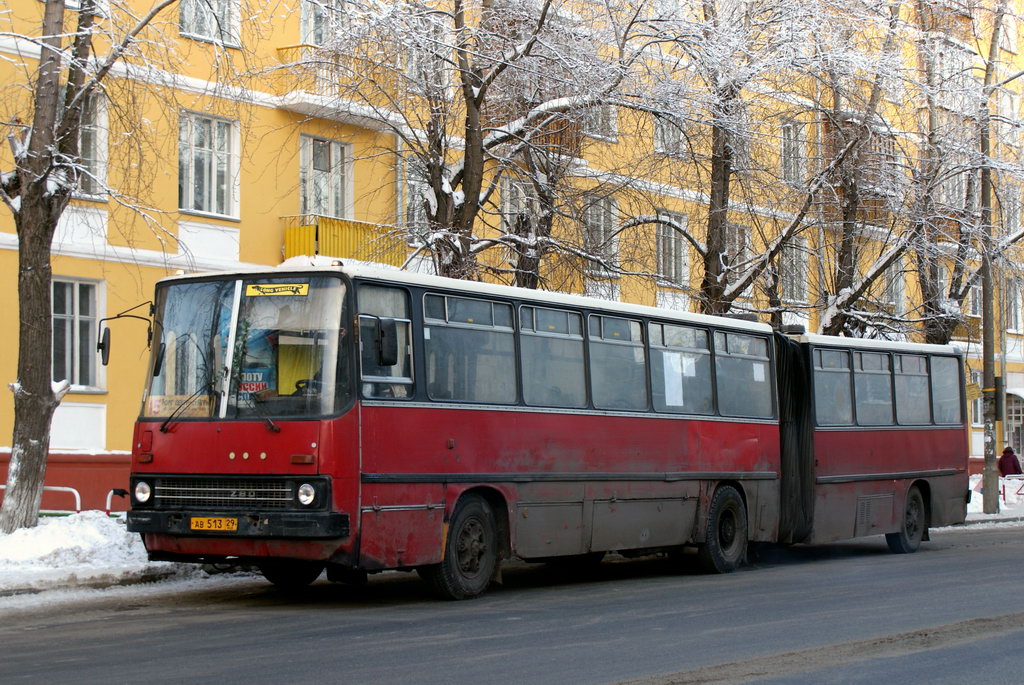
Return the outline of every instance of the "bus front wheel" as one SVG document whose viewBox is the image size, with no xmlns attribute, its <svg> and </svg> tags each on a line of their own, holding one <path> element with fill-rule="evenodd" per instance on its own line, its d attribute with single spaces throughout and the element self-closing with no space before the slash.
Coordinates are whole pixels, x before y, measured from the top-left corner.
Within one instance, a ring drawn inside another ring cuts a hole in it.
<svg viewBox="0 0 1024 685">
<path fill-rule="evenodd" d="M 258 564 L 258 568 L 266 580 L 283 590 L 296 590 L 307 586 L 316 580 L 324 570 L 325 564 L 321 562 L 302 560 L 281 560 L 279 561 L 269 561 Z"/>
<path fill-rule="evenodd" d="M 886 534 L 886 541 L 890 550 L 894 553 L 900 554 L 913 553 L 920 547 L 927 525 L 927 514 L 922 494 L 917 486 L 913 486 L 908 490 L 904 513 L 898 532 Z"/>
<path fill-rule="evenodd" d="M 484 498 L 471 494 L 464 497 L 458 504 L 450 523 L 443 558 L 440 564 L 418 568 L 421 575 L 442 598 L 457 600 L 475 598 L 486 590 L 495 574 L 499 563 L 497 529 L 494 513 Z"/>
<path fill-rule="evenodd" d="M 745 559 L 747 544 L 747 520 L 744 502 L 738 491 L 733 486 L 722 486 L 716 490 L 712 498 L 707 517 L 707 529 L 704 542 L 698 548 L 698 559 L 702 568 L 708 573 L 726 573 L 735 570 Z"/>
</svg>

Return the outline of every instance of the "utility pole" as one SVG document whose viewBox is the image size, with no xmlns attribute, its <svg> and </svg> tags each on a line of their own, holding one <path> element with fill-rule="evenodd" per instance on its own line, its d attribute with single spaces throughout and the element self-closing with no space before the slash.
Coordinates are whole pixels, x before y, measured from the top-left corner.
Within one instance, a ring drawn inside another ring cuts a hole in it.
<svg viewBox="0 0 1024 685">
<path fill-rule="evenodd" d="M 999 54 L 1001 26 L 1006 9 L 1006 0 L 1000 0 L 995 15 L 978 116 L 979 136 L 979 149 L 982 161 L 980 176 L 980 219 L 982 231 L 982 270 L 983 332 L 982 338 L 984 434 L 983 511 L 988 514 L 999 513 L 999 476 L 996 463 L 996 429 L 995 328 L 996 324 L 993 301 L 995 297 L 994 280 L 992 268 L 992 173 L 990 161 L 991 143 L 990 126 L 991 122 L 990 101 L 993 93 L 1010 79 L 995 83 L 995 65 Z"/>
</svg>

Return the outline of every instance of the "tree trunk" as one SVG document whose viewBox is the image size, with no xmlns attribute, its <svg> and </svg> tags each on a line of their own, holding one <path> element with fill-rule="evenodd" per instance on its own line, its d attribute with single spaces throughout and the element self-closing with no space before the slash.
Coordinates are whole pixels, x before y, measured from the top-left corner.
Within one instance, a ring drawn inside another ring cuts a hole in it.
<svg viewBox="0 0 1024 685">
<path fill-rule="evenodd" d="M 723 299 L 726 284 L 723 279 L 724 262 L 731 173 L 731 151 L 728 131 L 721 126 L 713 125 L 712 133 L 711 181 L 706 243 L 706 251 L 704 257 L 704 273 L 700 291 L 701 311 L 708 314 L 720 314 L 728 311 L 730 304 Z"/>
<path fill-rule="evenodd" d="M 59 402 L 51 383 L 52 343 L 50 246 L 59 214 L 53 211 L 61 205 L 54 196 L 42 197 L 23 194 L 20 212 L 15 216 L 19 241 L 19 349 L 15 398 L 15 419 L 12 450 L 6 489 L 0 516 L 0 533 L 9 533 L 19 528 L 36 526 L 41 501 L 48 457 L 50 425 L 53 414 Z"/>
</svg>

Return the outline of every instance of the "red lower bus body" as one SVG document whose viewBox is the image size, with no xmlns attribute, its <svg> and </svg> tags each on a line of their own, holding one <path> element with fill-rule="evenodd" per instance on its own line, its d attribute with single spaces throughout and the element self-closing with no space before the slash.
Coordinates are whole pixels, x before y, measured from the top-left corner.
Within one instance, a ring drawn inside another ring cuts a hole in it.
<svg viewBox="0 0 1024 685">
<path fill-rule="evenodd" d="M 780 517 L 779 428 L 771 422 L 577 415 L 554 412 L 488 410 L 365 404 L 332 421 L 281 422 L 278 434 L 250 422 L 180 422 L 161 434 L 155 424 L 139 423 L 135 442 L 151 449 L 134 454 L 134 474 L 327 475 L 331 483 L 331 510 L 347 516 L 348 533 L 341 539 L 145 534 L 146 545 L 155 558 L 289 558 L 323 560 L 369 571 L 437 564 L 442 556 L 446 524 L 459 497 L 470 489 L 484 494 L 496 512 L 505 554 L 534 560 L 599 551 L 649 550 L 692 544 L 702 539 L 708 497 L 720 483 L 731 483 L 745 497 L 750 541 L 776 541 Z M 821 542 L 898 531 L 908 489 L 915 484 L 922 490 L 931 526 L 963 522 L 966 464 L 935 470 L 936 454 L 967 454 L 965 432 L 958 427 L 947 430 L 815 430 L 814 437 L 815 467 L 813 532 L 806 542 Z"/>
<path fill-rule="evenodd" d="M 327 475 L 331 482 L 331 509 L 348 517 L 348 534 L 342 539 L 251 538 L 219 535 L 143 533 L 153 558 L 279 557 L 324 560 L 369 570 L 416 567 L 440 562 L 447 520 L 461 493 L 476 490 L 490 501 L 509 546 L 504 553 L 531 559 L 605 551 L 667 548 L 692 543 L 701 536 L 700 504 L 720 482 L 733 483 L 746 499 L 750 540 L 775 540 L 778 523 L 779 436 L 776 423 L 577 414 L 362 404 L 336 420 L 279 423 L 279 434 L 251 422 L 178 422 L 162 434 L 155 423 L 138 424 L 135 449 L 133 474 Z M 294 464 L 309 455 L 311 464 Z"/>
</svg>

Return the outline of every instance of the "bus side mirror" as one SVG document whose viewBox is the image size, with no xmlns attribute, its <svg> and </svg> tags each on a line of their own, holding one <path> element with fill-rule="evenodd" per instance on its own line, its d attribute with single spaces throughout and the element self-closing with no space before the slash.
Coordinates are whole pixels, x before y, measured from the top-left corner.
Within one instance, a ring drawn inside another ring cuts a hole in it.
<svg viewBox="0 0 1024 685">
<path fill-rule="evenodd" d="M 161 342 L 158 348 L 154 362 L 152 374 L 154 378 L 160 374 L 164 360 L 166 349 L 166 344 Z"/>
<path fill-rule="evenodd" d="M 97 345 L 97 350 L 100 354 L 101 358 L 101 362 L 103 366 L 108 366 L 110 354 L 111 335 L 109 327 L 104 327 Z"/>
<path fill-rule="evenodd" d="M 398 362 L 398 328 L 396 320 L 389 318 L 377 318 L 377 361 L 379 366 L 386 367 L 395 366 Z"/>
</svg>

